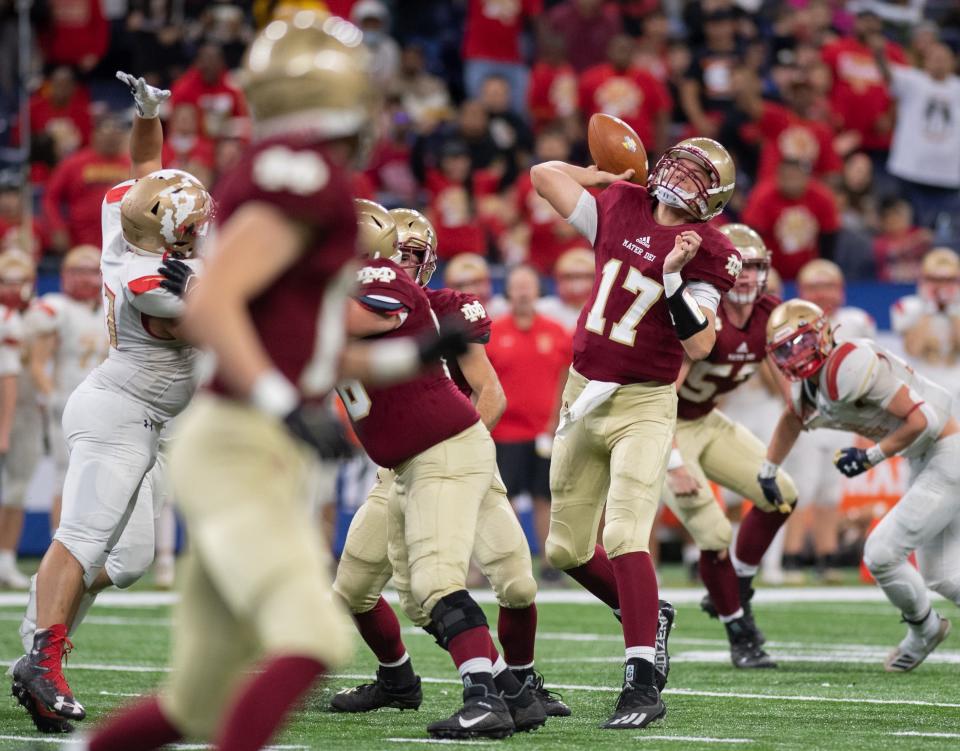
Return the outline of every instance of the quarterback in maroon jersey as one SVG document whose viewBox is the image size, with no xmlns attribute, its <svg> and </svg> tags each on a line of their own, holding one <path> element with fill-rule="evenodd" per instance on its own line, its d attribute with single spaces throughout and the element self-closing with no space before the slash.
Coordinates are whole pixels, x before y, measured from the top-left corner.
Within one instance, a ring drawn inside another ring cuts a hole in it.
<svg viewBox="0 0 960 751">
<path fill-rule="evenodd" d="M 336 387 L 361 443 L 374 462 L 392 473 L 380 472 L 380 490 L 387 493 L 388 558 L 404 609 L 450 653 L 464 682 L 463 706 L 450 717 L 430 724 L 427 731 L 435 738 L 503 737 L 544 724 L 545 710 L 533 691 L 509 670 L 494 671 L 503 663 L 492 641 L 485 616 L 465 588 L 471 552 L 482 537 L 481 513 L 506 499 L 498 479 L 492 439 L 473 403 L 455 385 L 443 364 L 425 370 L 408 382 L 386 387 L 365 386 L 353 380 Z M 362 251 L 367 255 L 357 273 L 358 284 L 347 327 L 351 335 L 387 340 L 437 331 L 437 320 L 424 291 L 399 264 L 396 222 L 382 206 L 368 201 L 358 201 Z M 353 691 L 391 693 L 399 706 L 419 704 L 419 684 L 398 638 L 394 640 L 386 665 L 382 684 Z M 527 590 L 528 606 L 536 593 L 528 556 L 517 584 Z M 357 593 L 349 580 L 357 567 L 349 564 L 338 589 L 348 601 Z M 376 642 L 389 627 L 385 616 L 380 624 L 357 623 Z M 340 710 L 362 709 L 342 700 Z M 360 535 L 377 524 L 364 520 Z"/>
<path fill-rule="evenodd" d="M 678 382 L 678 415 L 675 443 L 667 473 L 667 503 L 689 531 L 700 551 L 700 574 L 708 592 L 704 609 L 723 622 L 730 643 L 732 663 L 739 668 L 763 668 L 776 666 L 762 648 L 763 638 L 754 623 L 750 607 L 752 578 L 765 551 L 791 511 L 798 495 L 791 479 L 781 471 L 777 478 L 785 503 L 777 508 L 766 501 L 756 479 L 765 455 L 765 445 L 741 424 L 733 422 L 717 408 L 719 398 L 738 387 L 766 364 L 766 322 L 779 299 L 764 293 L 771 257 L 760 236 L 744 224 L 729 224 L 720 228 L 741 254 L 744 267 L 734 286 L 724 295 L 716 317 L 716 344 L 707 359 L 684 363 Z M 711 480 L 753 501 L 754 507 L 742 521 L 733 562 L 727 550 L 732 538 L 731 526 L 711 491 Z"/>
<path fill-rule="evenodd" d="M 310 420 L 309 402 L 325 397 L 342 371 L 362 377 L 394 378 L 413 374 L 427 358 L 445 353 L 407 340 L 355 351 L 350 359 L 340 356 L 344 338 L 344 308 L 353 285 L 356 229 L 348 168 L 375 104 L 368 59 L 355 26 L 325 14 L 302 11 L 287 21 L 273 21 L 253 42 L 244 64 L 244 89 L 254 117 L 254 143 L 224 180 L 219 195 L 219 227 L 202 282 L 191 286 L 183 322 L 188 337 L 217 355 L 216 377 L 209 392 L 198 397 L 184 414 L 170 457 L 170 477 L 190 531 L 192 554 L 185 564 L 173 649 L 173 670 L 162 697 L 145 700 L 116 718 L 89 741 L 92 751 L 123 751 L 158 748 L 186 736 L 211 739 L 221 751 L 250 751 L 264 747 L 292 708 L 321 675 L 350 659 L 350 623 L 333 602 L 323 573 L 326 563 L 314 536 L 304 491 L 314 449 L 323 445 Z"/>
<path fill-rule="evenodd" d="M 574 339 L 574 358 L 566 387 L 551 463 L 552 515 L 546 551 L 550 564 L 565 571 L 621 615 L 626 649 L 625 682 L 615 710 L 603 728 L 634 730 L 662 717 L 666 710 L 654 680 L 658 621 L 658 588 L 648 547 L 676 422 L 676 392 L 673 385 L 685 355 L 700 360 L 714 348 L 716 306 L 740 273 L 741 257 L 728 239 L 706 221 L 720 213 L 735 189 L 735 171 L 731 157 L 721 144 L 704 137 L 680 142 L 665 153 L 652 171 L 646 188 L 626 182 L 633 172 L 616 175 L 560 162 L 546 162 L 531 169 L 534 188 L 594 246 L 597 270 L 593 291 L 580 316 Z M 602 547 L 594 545 L 603 508 L 607 508 Z M 586 188 L 606 188 L 595 198 Z"/>
</svg>

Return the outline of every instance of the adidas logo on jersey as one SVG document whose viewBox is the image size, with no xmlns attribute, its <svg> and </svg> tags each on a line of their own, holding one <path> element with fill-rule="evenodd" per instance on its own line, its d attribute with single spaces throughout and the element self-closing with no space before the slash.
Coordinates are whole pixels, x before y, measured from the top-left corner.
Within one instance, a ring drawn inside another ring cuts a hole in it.
<svg viewBox="0 0 960 751">
<path fill-rule="evenodd" d="M 728 359 L 729 361 L 738 362 L 745 362 L 757 360 L 756 354 L 750 351 L 750 349 L 746 341 L 742 341 L 733 352 L 729 354 Z"/>
<path fill-rule="evenodd" d="M 379 267 L 365 266 L 358 270 L 357 275 L 358 282 L 362 284 L 370 284 L 374 282 L 378 282 L 387 284 L 395 280 L 397 277 L 395 270 L 387 267 Z"/>
<path fill-rule="evenodd" d="M 487 317 L 487 315 L 484 307 L 478 300 L 470 303 L 465 304 L 461 307 L 461 311 L 464 317 L 468 322 L 473 323 Z"/>
<path fill-rule="evenodd" d="M 637 237 L 633 242 L 625 239 L 622 246 L 639 255 L 643 256 L 646 260 L 653 262 L 656 260 L 656 256 L 649 252 L 651 239 L 650 236 Z"/>
</svg>

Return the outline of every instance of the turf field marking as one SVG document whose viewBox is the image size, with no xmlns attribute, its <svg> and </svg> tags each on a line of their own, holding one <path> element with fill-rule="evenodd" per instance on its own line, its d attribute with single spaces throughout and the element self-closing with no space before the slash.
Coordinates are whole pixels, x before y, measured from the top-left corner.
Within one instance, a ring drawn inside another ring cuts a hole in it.
<svg viewBox="0 0 960 751">
<path fill-rule="evenodd" d="M 889 733 L 890 736 L 907 737 L 917 737 L 940 738 L 960 738 L 960 733 L 927 732 L 913 731 L 898 731 Z"/>
<path fill-rule="evenodd" d="M 785 663 L 814 663 L 871 664 L 881 662 L 889 655 L 889 649 L 860 647 L 854 650 L 818 651 L 800 649 L 798 654 L 782 654 L 771 648 L 771 655 L 775 660 Z M 704 663 L 708 664 L 729 662 L 730 656 L 729 651 L 692 650 L 671 652 L 670 657 L 672 663 Z M 553 658 L 538 658 L 538 664 L 614 664 L 623 662 L 623 655 L 618 656 L 596 656 Z M 960 653 L 954 652 L 933 653 L 925 661 L 929 663 L 946 664 L 960 664 Z"/>
<path fill-rule="evenodd" d="M 134 626 L 171 627 L 173 622 L 171 618 L 144 618 L 121 616 L 111 616 L 89 615 L 83 619 L 83 624 L 103 626 Z M 0 622 L 19 622 L 23 620 L 23 613 L 0 613 Z"/>
<path fill-rule="evenodd" d="M 740 744 L 746 744 L 756 742 L 752 739 L 738 738 L 715 738 L 709 737 L 687 736 L 653 735 L 640 735 L 634 736 L 634 740 L 654 740 L 677 741 L 699 743 Z"/>
</svg>

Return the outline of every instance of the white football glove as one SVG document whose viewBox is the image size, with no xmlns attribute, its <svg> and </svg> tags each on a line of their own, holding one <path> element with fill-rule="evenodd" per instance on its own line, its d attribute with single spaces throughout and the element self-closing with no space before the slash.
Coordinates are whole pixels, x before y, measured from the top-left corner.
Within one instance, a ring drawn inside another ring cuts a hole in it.
<svg viewBox="0 0 960 751">
<path fill-rule="evenodd" d="M 171 92 L 165 89 L 161 89 L 148 85 L 142 77 L 137 78 L 122 71 L 116 71 L 116 78 L 127 85 L 134 99 L 138 114 L 141 118 L 148 119 L 156 118 L 159 113 L 160 105 L 171 96 Z"/>
</svg>

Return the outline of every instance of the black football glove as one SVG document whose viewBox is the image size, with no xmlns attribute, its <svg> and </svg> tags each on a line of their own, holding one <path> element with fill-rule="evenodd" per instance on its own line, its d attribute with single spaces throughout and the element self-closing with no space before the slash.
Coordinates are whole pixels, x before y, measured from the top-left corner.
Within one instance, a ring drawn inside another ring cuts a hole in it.
<svg viewBox="0 0 960 751">
<path fill-rule="evenodd" d="M 307 444 L 323 459 L 344 459 L 353 456 L 354 448 L 348 438 L 346 428 L 330 409 L 320 405 L 308 405 L 300 404 L 284 418 L 284 422 L 289 431 L 300 440 Z"/>
<path fill-rule="evenodd" d="M 834 457 L 834 464 L 841 473 L 848 477 L 854 477 L 870 469 L 873 465 L 868 458 L 866 450 L 859 448 L 849 447 L 838 450 Z"/>
<path fill-rule="evenodd" d="M 183 299 L 196 272 L 183 261 L 171 256 L 166 256 L 158 270 L 164 278 L 160 283 L 160 287 Z"/>
<path fill-rule="evenodd" d="M 420 339 L 418 343 L 418 351 L 420 362 L 426 365 L 440 360 L 444 358 L 455 358 L 467 352 L 469 342 L 467 331 L 463 325 L 455 322 L 443 321 L 440 327 L 440 332 L 434 335 Z"/>
</svg>

